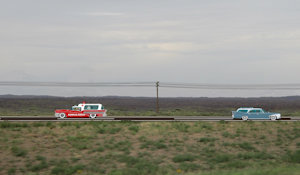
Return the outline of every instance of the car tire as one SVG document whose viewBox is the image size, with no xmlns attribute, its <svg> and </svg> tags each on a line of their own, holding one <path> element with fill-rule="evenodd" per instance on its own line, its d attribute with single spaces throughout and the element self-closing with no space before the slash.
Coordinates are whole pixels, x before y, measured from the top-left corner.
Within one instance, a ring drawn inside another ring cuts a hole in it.
<svg viewBox="0 0 300 175">
<path fill-rule="evenodd" d="M 270 117 L 269 115 L 270 120 L 275 121 L 277 119 L 275 115 L 271 115 Z"/>
<path fill-rule="evenodd" d="M 66 116 L 66 114 L 64 113 L 60 113 L 59 116 L 59 118 L 64 119 Z"/>
<path fill-rule="evenodd" d="M 89 117 L 93 119 L 97 117 L 97 115 L 95 114 L 90 114 Z"/>
<path fill-rule="evenodd" d="M 242 120 L 247 121 L 248 120 L 248 116 L 242 116 Z"/>
</svg>

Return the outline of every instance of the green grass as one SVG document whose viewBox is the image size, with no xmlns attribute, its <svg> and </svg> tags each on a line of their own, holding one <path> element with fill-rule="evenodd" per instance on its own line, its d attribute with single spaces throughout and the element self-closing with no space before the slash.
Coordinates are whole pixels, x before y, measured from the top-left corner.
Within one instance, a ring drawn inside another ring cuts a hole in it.
<svg viewBox="0 0 300 175">
<path fill-rule="evenodd" d="M 13 146 L 11 149 L 11 151 L 13 154 L 14 155 L 18 157 L 25 157 L 27 155 L 28 151 L 24 149 L 17 146 Z"/>
<path fill-rule="evenodd" d="M 228 170 L 220 170 L 208 172 L 198 173 L 191 173 L 188 175 L 299 175 L 300 169 L 300 165 L 290 166 L 284 167 L 286 166 L 278 165 L 280 166 L 270 167 L 265 167 L 249 168 L 242 169 Z"/>
<path fill-rule="evenodd" d="M 288 158 L 290 162 L 296 163 L 300 163 L 300 150 L 297 150 L 297 151 L 290 153 L 289 152 Z"/>
<path fill-rule="evenodd" d="M 62 159 L 54 163 L 54 167 L 51 170 L 51 174 L 56 175 L 66 175 L 79 174 L 84 170 L 86 166 L 85 166 L 81 164 L 75 164 L 75 165 L 68 161 L 64 159 Z"/>
<path fill-rule="evenodd" d="M 135 125 L 134 126 L 130 126 L 128 129 L 132 131 L 133 133 L 137 133 L 139 130 L 139 126 Z"/>
<path fill-rule="evenodd" d="M 194 161 L 196 158 L 196 156 L 191 154 L 181 154 L 174 156 L 172 160 L 177 163 L 180 162 L 190 161 Z"/>
<path fill-rule="evenodd" d="M 150 148 L 152 150 L 160 149 L 164 149 L 168 147 L 167 146 L 164 142 L 164 140 L 144 140 L 142 144 L 140 146 L 141 149 L 148 148 Z"/>
<path fill-rule="evenodd" d="M 179 169 L 185 171 L 183 172 L 188 172 L 195 171 L 201 169 L 201 166 L 199 164 L 190 162 L 183 162 L 179 164 Z"/>
<path fill-rule="evenodd" d="M 230 154 L 217 154 L 215 155 L 210 159 L 212 163 L 219 163 L 228 162 L 232 160 L 233 160 L 234 156 Z"/>
<path fill-rule="evenodd" d="M 263 160 L 272 159 L 275 157 L 270 154 L 263 152 L 247 152 L 245 153 L 240 153 L 237 155 L 237 159 L 238 158 L 242 160 L 254 160 L 259 159 Z"/>
<path fill-rule="evenodd" d="M 126 175 L 145 174 L 200 174 L 244 174 L 248 175 L 263 174 L 296 174 L 295 171 L 299 171 L 300 161 L 299 135 L 300 122 L 50 122 L 29 122 L 25 123 L 17 122 L 0 122 L 0 150 L 1 154 L 0 165 L 0 174 L 75 174 L 110 174 L 115 175 L 122 174 Z M 278 145 L 278 139 L 283 143 Z"/>
<path fill-rule="evenodd" d="M 243 149 L 249 151 L 255 151 L 256 149 L 251 143 L 247 142 L 241 142 L 243 143 L 239 143 L 238 146 Z"/>
<path fill-rule="evenodd" d="M 38 163 L 33 165 L 31 163 L 30 165 L 31 167 L 29 169 L 34 172 L 37 172 L 42 170 L 48 168 L 48 164 L 45 157 L 41 156 L 36 156 L 36 161 L 37 159 Z"/>
<path fill-rule="evenodd" d="M 207 143 L 211 142 L 215 142 L 217 139 L 218 138 L 210 137 L 203 137 L 199 139 L 199 142 Z"/>
</svg>

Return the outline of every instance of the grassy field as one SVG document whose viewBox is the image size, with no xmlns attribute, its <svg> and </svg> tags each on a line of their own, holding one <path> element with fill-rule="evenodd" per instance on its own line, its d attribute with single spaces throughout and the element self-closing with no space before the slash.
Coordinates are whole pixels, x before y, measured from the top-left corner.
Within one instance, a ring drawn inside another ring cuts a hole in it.
<svg viewBox="0 0 300 175">
<path fill-rule="evenodd" d="M 33 122 L 29 123 L 13 122 L 0 122 L 0 174 L 25 174 L 29 175 L 42 174 L 68 175 L 75 174 L 85 174 L 135 175 L 176 174 L 205 175 L 213 174 L 224 175 L 257 175 L 261 174 L 268 175 L 300 175 L 300 122 L 222 122 Z"/>
</svg>

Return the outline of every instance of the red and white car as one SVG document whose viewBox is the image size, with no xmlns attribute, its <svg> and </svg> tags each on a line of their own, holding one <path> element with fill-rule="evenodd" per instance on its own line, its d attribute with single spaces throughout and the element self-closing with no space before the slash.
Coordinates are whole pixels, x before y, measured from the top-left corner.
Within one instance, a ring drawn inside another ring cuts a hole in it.
<svg viewBox="0 0 300 175">
<path fill-rule="evenodd" d="M 61 109 L 55 110 L 55 117 L 63 119 L 64 118 L 91 118 L 102 117 L 106 117 L 107 115 L 106 113 L 107 111 L 103 106 L 102 104 L 89 104 L 84 102 L 77 105 L 78 106 L 73 106 L 71 110 L 67 109 Z"/>
</svg>

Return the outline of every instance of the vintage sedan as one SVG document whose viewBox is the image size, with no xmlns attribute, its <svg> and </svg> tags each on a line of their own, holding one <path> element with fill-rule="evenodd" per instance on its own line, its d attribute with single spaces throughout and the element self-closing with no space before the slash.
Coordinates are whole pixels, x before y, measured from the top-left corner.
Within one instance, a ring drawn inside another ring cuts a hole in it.
<svg viewBox="0 0 300 175">
<path fill-rule="evenodd" d="M 252 120 L 261 119 L 275 120 L 279 120 L 281 118 L 281 114 L 280 113 L 276 113 L 268 112 L 264 111 L 262 108 L 244 107 L 242 108 L 238 108 L 237 111 L 232 111 L 232 118 L 235 119 L 249 120 L 254 119 Z"/>
</svg>

